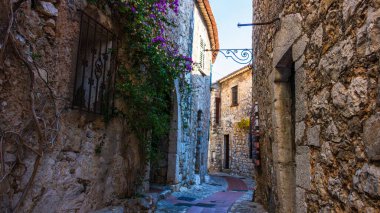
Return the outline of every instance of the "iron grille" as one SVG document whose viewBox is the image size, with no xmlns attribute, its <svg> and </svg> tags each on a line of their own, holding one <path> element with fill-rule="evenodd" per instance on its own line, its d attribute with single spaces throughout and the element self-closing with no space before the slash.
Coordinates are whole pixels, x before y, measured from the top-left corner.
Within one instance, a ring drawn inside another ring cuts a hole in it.
<svg viewBox="0 0 380 213">
<path fill-rule="evenodd" d="M 75 81 L 73 97 L 73 108 L 84 110 L 90 112 L 101 114 L 101 113 L 110 112 L 113 107 L 116 63 L 117 49 L 117 42 L 116 35 L 109 30 L 94 19 L 81 10 L 80 37 L 78 46 Z"/>
</svg>

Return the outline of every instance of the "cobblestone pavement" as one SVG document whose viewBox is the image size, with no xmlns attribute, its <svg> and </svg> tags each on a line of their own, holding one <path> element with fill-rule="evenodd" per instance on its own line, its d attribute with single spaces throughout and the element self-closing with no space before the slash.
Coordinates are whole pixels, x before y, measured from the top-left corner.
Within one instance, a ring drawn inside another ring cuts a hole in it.
<svg viewBox="0 0 380 213">
<path fill-rule="evenodd" d="M 179 192 L 175 192 L 165 199 L 158 202 L 156 213 L 225 213 L 229 212 L 244 213 L 252 213 L 256 212 L 260 213 L 265 212 L 260 205 L 257 204 L 250 201 L 252 199 L 252 195 L 253 181 L 245 178 L 229 176 L 224 174 L 215 174 L 210 176 L 209 180 L 203 184 L 194 186 L 189 189 L 185 188 L 181 188 Z"/>
</svg>

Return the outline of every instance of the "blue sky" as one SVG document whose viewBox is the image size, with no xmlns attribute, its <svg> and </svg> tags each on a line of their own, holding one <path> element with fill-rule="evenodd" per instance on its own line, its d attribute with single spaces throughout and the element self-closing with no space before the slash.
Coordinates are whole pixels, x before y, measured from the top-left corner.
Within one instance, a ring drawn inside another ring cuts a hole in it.
<svg viewBox="0 0 380 213">
<path fill-rule="evenodd" d="M 252 31 L 252 27 L 244 27 L 238 28 L 237 25 L 239 23 L 252 23 L 252 0 L 209 0 L 216 20 L 217 28 L 218 26 L 220 49 L 252 48 L 251 40 Z M 219 53 L 216 61 L 213 67 L 212 74 L 212 81 L 214 82 L 232 72 L 244 66 L 236 63 L 231 59 L 225 59 L 223 55 Z"/>
</svg>

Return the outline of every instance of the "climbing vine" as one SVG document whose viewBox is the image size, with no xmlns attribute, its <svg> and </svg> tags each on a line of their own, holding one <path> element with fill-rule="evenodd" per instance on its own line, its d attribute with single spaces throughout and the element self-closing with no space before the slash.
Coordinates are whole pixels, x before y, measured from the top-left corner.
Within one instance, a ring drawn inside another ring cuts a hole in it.
<svg viewBox="0 0 380 213">
<path fill-rule="evenodd" d="M 110 0 L 106 1 L 93 1 L 99 8 L 106 4 L 112 8 L 114 20 L 119 20 L 118 24 L 122 29 L 120 41 L 123 49 L 119 56 L 121 62 L 118 72 L 119 76 L 117 86 L 117 91 L 120 98 L 122 98 L 127 106 L 127 110 L 118 112 L 124 115 L 129 122 L 129 125 L 143 143 L 151 158 L 156 152 L 150 148 L 158 146 L 154 144 L 159 142 L 169 133 L 171 106 L 175 79 L 179 79 L 183 90 L 189 88 L 186 82 L 185 77 L 186 73 L 191 71 L 192 67 L 192 58 L 179 54 L 178 44 L 170 39 L 170 30 L 175 27 L 174 21 L 178 11 L 179 4 L 178 0 L 132 0 L 128 1 L 118 0 Z"/>
</svg>

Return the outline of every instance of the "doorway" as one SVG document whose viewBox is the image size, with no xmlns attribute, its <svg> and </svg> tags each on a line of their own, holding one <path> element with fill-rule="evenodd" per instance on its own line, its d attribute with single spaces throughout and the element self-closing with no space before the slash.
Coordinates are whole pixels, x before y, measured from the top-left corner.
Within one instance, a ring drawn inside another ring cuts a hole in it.
<svg viewBox="0 0 380 213">
<path fill-rule="evenodd" d="M 296 84 L 295 79 L 295 65 L 292 56 L 292 48 L 290 48 L 283 56 L 276 66 L 276 73 L 274 82 L 273 116 L 275 133 L 274 136 L 274 142 L 272 146 L 273 154 L 275 159 L 274 166 L 277 172 L 276 177 L 277 175 L 278 201 L 279 203 L 278 208 L 283 212 L 291 212 L 294 210 L 296 199 L 295 192 L 296 186 L 295 182 L 296 178 L 295 173 L 295 151 L 296 147 L 295 140 L 295 124 L 296 102 L 296 95 L 295 88 Z"/>
<path fill-rule="evenodd" d="M 224 145 L 225 161 L 224 168 L 227 169 L 229 169 L 230 163 L 230 150 L 229 135 L 224 135 Z"/>
</svg>

